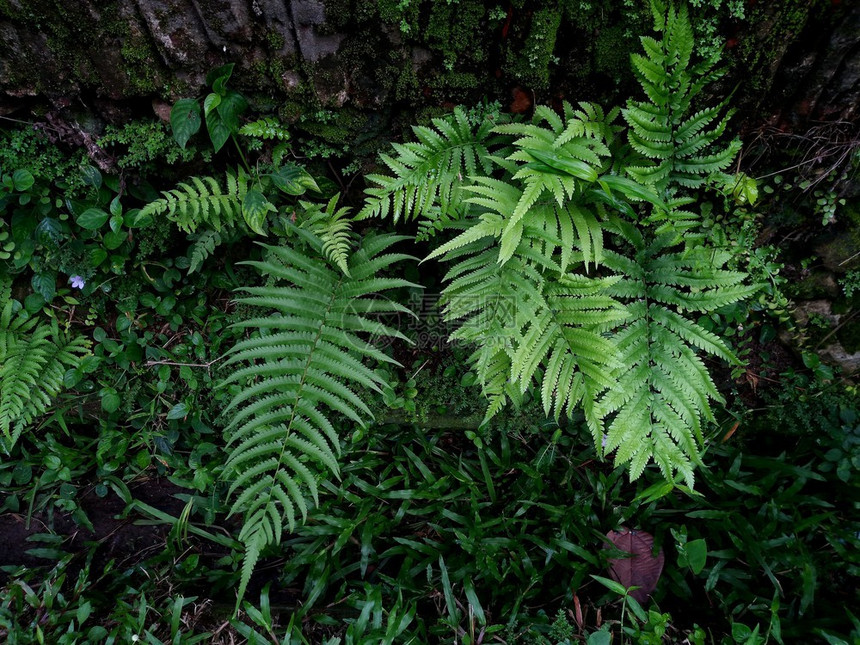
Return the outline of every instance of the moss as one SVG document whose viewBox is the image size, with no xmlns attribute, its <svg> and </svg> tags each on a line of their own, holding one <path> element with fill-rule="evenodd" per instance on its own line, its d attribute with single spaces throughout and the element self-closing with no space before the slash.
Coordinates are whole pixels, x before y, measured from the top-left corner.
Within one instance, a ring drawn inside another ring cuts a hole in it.
<svg viewBox="0 0 860 645">
<path fill-rule="evenodd" d="M 627 27 L 620 25 L 602 29 L 594 41 L 593 68 L 597 72 L 605 74 L 618 85 L 625 77 L 631 77 L 630 60 L 630 53 L 637 50 L 638 40 L 633 31 Z"/>
<path fill-rule="evenodd" d="M 522 84 L 537 89 L 544 89 L 549 87 L 550 74 L 551 68 L 557 60 L 554 56 L 555 43 L 562 16 L 561 12 L 554 9 L 543 9 L 536 11 L 532 14 L 529 33 L 521 50 L 517 51 L 510 49 L 507 54 L 507 71 Z"/>
<path fill-rule="evenodd" d="M 132 91 L 144 94 L 154 92 L 162 85 L 158 65 L 154 64 L 154 53 L 146 38 L 140 34 L 127 33 L 124 38 L 121 49 L 121 54 L 125 67 L 125 73 Z"/>
<path fill-rule="evenodd" d="M 838 287 L 831 273 L 824 271 L 817 271 L 812 273 L 799 282 L 793 283 L 788 289 L 794 298 L 800 300 L 810 300 L 834 297 L 838 292 Z"/>
<path fill-rule="evenodd" d="M 277 30 L 271 29 L 267 29 L 265 35 L 265 41 L 268 48 L 271 52 L 280 52 L 285 46 L 286 42 L 282 34 L 280 34 Z"/>
<path fill-rule="evenodd" d="M 420 32 L 419 18 L 420 16 L 420 0 L 378 0 L 377 5 L 379 18 L 385 23 L 392 25 L 397 25 L 403 34 L 416 34 Z"/>
<path fill-rule="evenodd" d="M 811 16 L 817 15 L 828 4 L 821 0 L 788 0 L 782 3 L 758 3 L 751 5 L 748 22 L 754 30 L 740 41 L 735 62 L 746 72 L 749 86 L 753 92 L 763 92 L 770 88 L 775 70 L 775 65 L 783 55 L 787 44 L 796 40 Z"/>
<path fill-rule="evenodd" d="M 420 87 L 417 75 L 411 61 L 407 61 L 397 78 L 394 88 L 395 99 L 399 101 L 404 101 L 410 103 L 414 103 L 418 101 L 420 97 Z"/>
<path fill-rule="evenodd" d="M 473 2 L 447 3 L 438 2 L 432 4 L 428 23 L 423 32 L 423 40 L 430 49 L 441 53 L 446 64 L 462 66 L 466 64 L 481 64 L 487 60 L 488 55 L 484 44 L 488 40 L 481 24 L 485 14 L 485 8 L 481 3 Z"/>
</svg>

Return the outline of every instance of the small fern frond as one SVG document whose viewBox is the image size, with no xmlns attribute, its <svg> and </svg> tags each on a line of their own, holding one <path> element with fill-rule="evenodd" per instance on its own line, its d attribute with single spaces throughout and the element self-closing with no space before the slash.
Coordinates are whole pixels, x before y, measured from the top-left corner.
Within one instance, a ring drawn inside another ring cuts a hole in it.
<svg viewBox="0 0 860 645">
<path fill-rule="evenodd" d="M 366 189 L 365 204 L 356 217 L 360 220 L 372 217 L 391 217 L 394 221 L 419 218 L 432 221 L 457 219 L 462 215 L 465 205 L 462 200 L 461 188 L 468 177 L 479 173 L 489 175 L 492 169 L 490 147 L 493 142 L 492 134 L 493 122 L 485 120 L 476 126 L 472 125 L 461 107 L 457 107 L 451 116 L 433 119 L 433 127 L 414 126 L 413 131 L 418 141 L 404 144 L 393 144 L 394 156 L 381 155 L 381 159 L 388 166 L 390 174 L 377 174 L 366 177 L 375 185 Z M 436 227 L 425 227 L 427 233 L 432 233 Z"/>
<path fill-rule="evenodd" d="M 242 216 L 243 204 L 247 194 L 247 177 L 243 170 L 239 169 L 238 174 L 227 173 L 226 190 L 225 192 L 213 177 L 193 177 L 188 180 L 192 183 L 179 183 L 178 188 L 162 192 L 163 197 L 150 202 L 141 209 L 141 215 L 155 216 L 164 215 L 170 220 L 176 222 L 179 228 L 187 233 L 194 233 L 201 225 L 219 232 L 224 228 L 235 226 Z"/>
<path fill-rule="evenodd" d="M 649 101 L 629 101 L 622 114 L 629 127 L 628 138 L 632 149 L 649 161 L 642 163 L 632 163 L 627 172 L 637 181 L 654 185 L 664 192 L 673 185 L 690 188 L 701 186 L 710 174 L 723 170 L 729 166 L 739 150 L 739 143 L 735 141 L 721 149 L 717 141 L 724 133 L 732 111 L 725 111 L 726 102 L 697 112 L 691 110 L 694 101 L 705 85 L 721 73 L 714 70 L 715 60 L 708 60 L 692 67 L 690 63 L 695 42 L 686 7 L 682 5 L 680 9 L 669 7 L 661 21 L 662 39 L 647 37 L 641 39 L 645 54 L 632 55 L 634 71 Z"/>
<path fill-rule="evenodd" d="M 341 193 L 337 193 L 329 201 L 325 207 L 319 204 L 300 201 L 300 206 L 304 208 L 307 218 L 302 225 L 319 237 L 322 241 L 322 250 L 325 256 L 343 271 L 345 275 L 349 276 L 348 259 L 353 247 L 353 235 L 349 215 L 350 209 L 346 207 L 336 209 Z"/>
<path fill-rule="evenodd" d="M 200 268 L 205 260 L 213 254 L 216 247 L 222 243 L 222 238 L 218 232 L 213 230 L 204 230 L 195 234 L 190 238 L 193 242 L 189 252 L 190 263 L 188 273 L 191 274 Z"/>
<path fill-rule="evenodd" d="M 266 140 L 288 141 L 291 137 L 288 131 L 279 120 L 273 117 L 263 117 L 255 121 L 244 124 L 239 131 L 240 134 Z"/>
</svg>

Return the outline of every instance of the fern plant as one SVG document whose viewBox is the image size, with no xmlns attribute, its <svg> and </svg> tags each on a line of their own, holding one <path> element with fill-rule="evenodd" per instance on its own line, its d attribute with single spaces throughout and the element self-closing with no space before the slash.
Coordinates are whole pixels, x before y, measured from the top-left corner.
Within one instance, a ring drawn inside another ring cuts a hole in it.
<svg viewBox="0 0 860 645">
<path fill-rule="evenodd" d="M 416 286 L 400 278 L 377 277 L 379 273 L 410 256 L 385 251 L 404 237 L 392 235 L 368 236 L 349 255 L 346 272 L 326 261 L 325 241 L 309 231 L 296 228 L 295 232 L 306 247 L 266 246 L 266 259 L 247 263 L 271 279 L 266 286 L 245 288 L 239 302 L 262 310 L 262 315 L 239 323 L 238 327 L 255 331 L 250 338 L 237 344 L 229 353 L 226 364 L 238 367 L 222 384 L 242 386 L 225 411 L 230 455 L 225 468 L 235 498 L 230 513 L 242 513 L 245 519 L 239 537 L 246 547 L 239 592 L 240 601 L 262 549 L 280 541 L 284 527 L 292 528 L 308 514 L 309 498 L 317 502 L 320 471 L 337 477 L 340 440 L 333 423 L 337 417 L 364 426 L 373 416 L 358 391 L 380 392 L 385 382 L 361 361 L 396 362 L 370 342 L 382 336 L 406 339 L 400 332 L 379 321 L 379 315 L 409 315 L 408 309 L 379 294 L 393 289 Z"/>
<path fill-rule="evenodd" d="M 731 257 L 729 253 L 701 247 L 672 252 L 672 235 L 657 236 L 649 243 L 635 227 L 618 220 L 617 231 L 633 248 L 632 258 L 610 250 L 606 257 L 606 266 L 624 277 L 608 286 L 606 294 L 627 303 L 626 314 L 613 331 L 612 341 L 618 352 L 619 367 L 611 375 L 610 384 L 587 417 L 600 441 L 597 446 L 599 454 L 615 452 L 615 465 L 628 464 L 631 478 L 636 479 L 652 459 L 667 480 L 672 481 L 677 470 L 692 488 L 694 480 L 693 466 L 699 463 L 699 447 L 703 442 L 702 422 L 714 421 L 710 401 L 724 402 L 702 358 L 702 354 L 714 356 L 737 366 L 739 359 L 723 339 L 705 329 L 691 318 L 750 297 L 758 286 L 744 284 L 746 273 L 722 268 Z"/>
<path fill-rule="evenodd" d="M 702 425 L 713 418 L 711 401 L 722 401 L 702 357 L 708 355 L 734 363 L 737 359 L 726 342 L 697 325 L 694 316 L 749 297 L 754 291 L 743 272 L 725 270 L 726 254 L 711 248 L 697 228 L 701 219 L 694 206 L 709 175 L 726 170 L 738 151 L 738 142 L 720 145 L 729 116 L 724 103 L 695 111 L 694 104 L 706 84 L 718 76 L 712 60 L 692 65 L 693 38 L 686 10 L 655 8 L 655 24 L 662 38 L 643 38 L 645 54 L 632 59 L 647 100 L 628 102 L 626 109 L 606 112 L 593 104 L 564 105 L 561 113 L 538 106 L 530 123 L 501 124 L 487 134 L 487 166 L 480 165 L 455 183 L 448 174 L 446 199 L 415 200 L 412 195 L 426 195 L 409 171 L 422 167 L 416 155 L 455 146 L 462 140 L 448 134 L 460 118 L 456 114 L 433 134 L 411 148 L 395 147 L 396 156 L 384 159 L 395 175 L 372 180 L 382 188 L 370 189 L 363 213 L 421 216 L 432 222 L 445 222 L 460 232 L 428 255 L 452 263 L 443 294 L 447 319 L 460 324 L 453 337 L 476 343 L 472 361 L 488 401 L 487 421 L 510 400 L 516 402 L 530 387 L 536 390 L 548 415 L 568 414 L 575 408 L 583 409 L 600 455 L 615 453 L 615 463 L 628 465 L 633 479 L 653 460 L 668 479 L 679 471 L 691 485 L 703 438 Z M 628 127 L 616 123 L 620 111 Z"/>
<path fill-rule="evenodd" d="M 191 235 L 192 246 L 188 253 L 191 263 L 189 272 L 196 270 L 231 233 L 251 231 L 259 235 L 267 235 L 269 214 L 278 212 L 276 195 L 300 196 L 308 190 L 320 191 L 312 175 L 298 165 L 286 163 L 277 165 L 267 171 L 251 174 L 240 168 L 235 172 L 227 171 L 224 187 L 213 177 L 191 177 L 189 181 L 179 183 L 177 187 L 163 192 L 162 196 L 141 208 L 141 217 L 163 216 L 176 223 L 181 230 Z M 250 129 L 255 132 L 265 125 L 254 122 L 259 126 Z"/>
<path fill-rule="evenodd" d="M 40 415 L 47 411 L 53 399 L 63 388 L 63 378 L 66 371 L 78 367 L 83 357 L 88 353 L 89 343 L 86 339 L 60 331 L 56 320 L 47 323 L 34 316 L 30 318 L 11 297 L 11 280 L 0 275 L 0 431 L 4 450 L 8 454 L 24 429 Z"/>
</svg>

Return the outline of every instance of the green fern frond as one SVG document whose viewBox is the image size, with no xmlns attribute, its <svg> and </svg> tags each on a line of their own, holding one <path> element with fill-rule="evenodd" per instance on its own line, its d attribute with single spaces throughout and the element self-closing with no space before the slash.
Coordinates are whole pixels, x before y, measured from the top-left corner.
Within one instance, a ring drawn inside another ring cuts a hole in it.
<svg viewBox="0 0 860 645">
<path fill-rule="evenodd" d="M 200 268 L 205 260 L 214 253 L 215 248 L 222 243 L 222 239 L 219 233 L 213 230 L 205 230 L 191 236 L 193 242 L 189 252 L 190 263 L 188 273 L 191 274 Z"/>
<path fill-rule="evenodd" d="M 10 290 L 11 280 L 0 280 L 0 431 L 4 450 L 8 453 L 14 445 L 22 431 L 38 417 L 46 412 L 56 396 L 64 387 L 63 380 L 66 370 L 77 368 L 88 353 L 90 343 L 86 339 L 61 332 L 55 320 L 49 324 L 28 316 L 25 311 L 16 309 L 17 303 L 11 299 Z"/>
<path fill-rule="evenodd" d="M 325 256 L 342 270 L 345 275 L 349 276 L 348 258 L 353 246 L 353 235 L 351 225 L 352 220 L 348 218 L 350 210 L 347 206 L 337 209 L 340 193 L 336 193 L 329 201 L 325 207 L 319 204 L 304 202 L 299 203 L 306 211 L 307 219 L 301 224 L 323 240 L 322 250 Z"/>
<path fill-rule="evenodd" d="M 394 156 L 381 155 L 382 161 L 388 166 L 390 174 L 374 174 L 367 177 L 375 186 L 366 189 L 365 204 L 356 217 L 359 221 L 371 217 L 390 217 L 394 220 L 420 218 L 431 221 L 456 219 L 463 214 L 464 205 L 460 189 L 470 176 L 479 173 L 489 175 L 492 168 L 489 147 L 493 144 L 492 131 L 495 124 L 487 119 L 476 126 L 472 125 L 462 108 L 457 107 L 453 114 L 445 118 L 433 119 L 433 127 L 413 126 L 417 142 L 402 144 L 393 144 Z M 437 227 L 425 227 L 428 234 L 435 231 Z"/>
<path fill-rule="evenodd" d="M 683 4 L 678 10 L 670 6 L 660 21 L 662 36 L 660 40 L 649 37 L 641 38 L 645 55 L 633 54 L 632 59 L 634 71 L 649 101 L 629 101 L 622 114 L 629 126 L 628 137 L 631 147 L 649 162 L 633 165 L 626 170 L 636 181 L 657 186 L 663 192 L 671 186 L 700 187 L 710 174 L 724 170 L 731 164 L 741 145 L 736 140 L 721 149 L 717 141 L 723 136 L 732 111 L 726 111 L 726 101 L 694 113 L 691 108 L 695 99 L 707 83 L 722 74 L 714 69 L 715 58 L 691 67 L 694 38 L 686 8 Z"/>
<path fill-rule="evenodd" d="M 271 286 L 244 288 L 239 303 L 273 312 L 267 317 L 256 317 L 237 326 L 260 331 L 229 350 L 226 365 L 238 367 L 220 386 L 243 385 L 224 412 L 229 419 L 225 432 L 232 450 L 226 464 L 226 476 L 232 480 L 230 493 L 234 498 L 230 513 L 243 513 L 244 523 L 240 537 L 246 548 L 238 599 L 243 596 L 254 566 L 265 546 L 277 544 L 285 527 L 291 530 L 309 512 L 308 492 L 316 503 L 320 473 L 337 476 L 340 442 L 331 419 L 342 417 L 364 426 L 372 417 L 357 388 L 380 391 L 385 381 L 362 363 L 362 359 L 392 361 L 371 342 L 390 333 L 403 336 L 376 318 L 410 313 L 406 308 L 377 295 L 388 290 L 415 285 L 399 278 L 375 278 L 375 274 L 410 256 L 383 252 L 400 238 L 394 236 L 366 237 L 355 252 L 344 258 L 326 249 L 326 242 L 311 231 L 296 228 L 297 237 L 308 245 L 308 254 L 299 248 L 267 247 L 266 259 L 247 263 L 278 282 Z M 322 211 L 327 217 L 335 214 L 336 198 Z"/>
<path fill-rule="evenodd" d="M 279 120 L 273 117 L 263 117 L 255 121 L 244 124 L 238 132 L 243 135 L 255 137 L 261 139 L 270 140 L 287 141 L 291 138 L 288 131 Z"/>
<path fill-rule="evenodd" d="M 179 228 L 187 233 L 194 233 L 199 227 L 204 226 L 219 232 L 224 228 L 235 226 L 242 214 L 242 206 L 247 194 L 247 176 L 241 168 L 237 174 L 227 173 L 226 191 L 222 190 L 218 182 L 212 177 L 191 177 L 188 183 L 179 183 L 178 188 L 162 192 L 164 197 L 154 200 L 141 209 L 141 215 L 157 216 L 164 215 L 172 221 L 176 222 Z"/>
<path fill-rule="evenodd" d="M 708 354 L 737 365 L 738 358 L 723 339 L 670 307 L 696 314 L 752 296 L 758 287 L 743 284 L 747 274 L 723 269 L 728 254 L 700 248 L 670 253 L 664 252 L 672 237 L 657 238 L 648 246 L 640 236 L 623 235 L 637 248 L 636 261 L 611 251 L 606 254 L 605 265 L 625 277 L 607 288 L 605 293 L 628 303 L 628 316 L 612 337 L 624 368 L 612 374 L 614 382 L 599 399 L 594 411 L 595 441 L 605 432 L 604 454 L 615 452 L 615 465 L 629 464 L 631 478 L 636 479 L 649 462 L 655 462 L 666 479 L 671 480 L 679 471 L 689 485 L 693 485 L 693 466 L 698 464 L 703 422 L 714 419 L 710 401 L 723 401 L 699 353 Z"/>
</svg>

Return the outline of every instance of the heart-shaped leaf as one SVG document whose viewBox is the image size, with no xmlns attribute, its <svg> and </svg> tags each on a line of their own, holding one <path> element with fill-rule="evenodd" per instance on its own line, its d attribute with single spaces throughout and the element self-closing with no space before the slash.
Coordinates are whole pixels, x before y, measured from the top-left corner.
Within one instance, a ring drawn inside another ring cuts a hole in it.
<svg viewBox="0 0 860 645">
<path fill-rule="evenodd" d="M 228 90 L 220 101 L 217 106 L 217 110 L 224 122 L 231 132 L 237 132 L 239 128 L 239 115 L 247 109 L 248 104 L 245 98 L 240 94 L 232 90 Z"/>
<path fill-rule="evenodd" d="M 180 147 L 184 149 L 190 137 L 197 133 L 201 126 L 201 116 L 199 103 L 194 99 L 180 99 L 172 108 L 170 116 L 170 121 L 174 139 Z"/>
<path fill-rule="evenodd" d="M 309 189 L 319 192 L 319 188 L 312 176 L 303 169 L 297 165 L 288 163 L 283 165 L 275 172 L 269 175 L 276 187 L 283 192 L 290 195 L 300 195 L 304 193 Z"/>
<path fill-rule="evenodd" d="M 215 152 L 219 151 L 230 137 L 231 131 L 217 110 L 209 112 L 206 116 L 206 121 L 207 127 Z"/>
<path fill-rule="evenodd" d="M 266 235 L 262 225 L 266 218 L 268 212 L 272 212 L 276 211 L 275 206 L 270 202 L 266 198 L 260 191 L 253 189 L 247 192 L 242 204 L 242 212 L 245 220 L 251 230 L 260 235 Z"/>
</svg>

